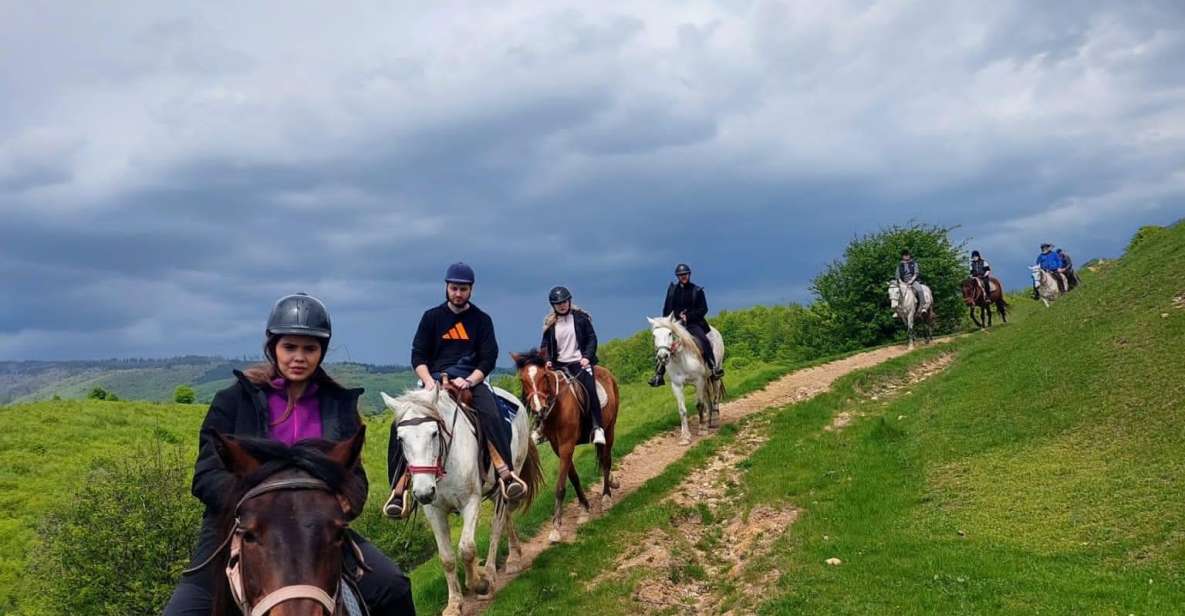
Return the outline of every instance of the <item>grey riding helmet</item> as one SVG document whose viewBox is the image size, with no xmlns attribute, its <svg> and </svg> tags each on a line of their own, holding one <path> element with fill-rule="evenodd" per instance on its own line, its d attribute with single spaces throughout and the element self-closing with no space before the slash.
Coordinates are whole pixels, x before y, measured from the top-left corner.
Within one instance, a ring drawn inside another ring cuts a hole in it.
<svg viewBox="0 0 1185 616">
<path fill-rule="evenodd" d="M 305 293 L 299 293 L 286 296 L 277 301 L 270 314 L 267 322 L 266 333 L 268 337 L 287 335 L 302 335 L 329 340 L 332 334 L 332 325 L 325 305 L 318 299 Z"/>
<path fill-rule="evenodd" d="M 566 287 L 560 286 L 552 288 L 548 295 L 549 303 L 553 305 L 559 304 L 571 300 L 572 295 Z"/>
</svg>

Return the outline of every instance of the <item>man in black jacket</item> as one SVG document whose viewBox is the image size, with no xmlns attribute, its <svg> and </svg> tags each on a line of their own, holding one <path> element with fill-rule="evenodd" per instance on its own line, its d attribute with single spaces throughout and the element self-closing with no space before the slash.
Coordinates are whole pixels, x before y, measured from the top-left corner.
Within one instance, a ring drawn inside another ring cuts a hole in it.
<svg viewBox="0 0 1185 616">
<path fill-rule="evenodd" d="M 470 301 L 475 278 L 472 268 L 464 263 L 456 263 L 449 267 L 446 276 L 446 302 L 427 310 L 423 315 L 413 340 L 411 358 L 413 367 L 423 386 L 428 389 L 438 387 L 441 379 L 448 379 L 454 387 L 471 392 L 474 406 L 491 449 L 490 454 L 504 492 L 512 502 L 526 494 L 526 484 L 514 473 L 511 446 L 511 427 L 501 416 L 492 390 L 484 380 L 494 369 L 498 351 L 492 319 Z M 409 477 L 393 423 L 391 430 L 388 453 L 388 472 L 393 492 L 384 507 L 384 512 L 391 517 L 401 517 L 410 512 L 407 488 Z"/>
<path fill-rule="evenodd" d="M 723 367 L 716 366 L 713 350 L 707 336 L 710 326 L 706 320 L 708 310 L 704 289 L 690 282 L 691 269 L 685 264 L 679 264 L 674 271 L 678 282 L 669 284 L 662 312 L 663 316 L 673 316 L 680 321 L 697 341 L 712 378 L 720 378 L 723 374 Z M 649 382 L 653 388 L 664 384 L 665 364 L 658 364 L 655 375 Z"/>
<path fill-rule="evenodd" d="M 585 405 L 593 423 L 593 443 L 604 445 L 605 441 L 600 402 L 597 395 L 594 367 L 597 363 L 597 337 L 588 313 L 572 305 L 572 296 L 567 288 L 560 286 L 549 291 L 549 301 L 553 310 L 545 319 L 540 351 L 548 360 L 548 368 L 558 367 L 580 383 L 585 393 Z"/>
</svg>

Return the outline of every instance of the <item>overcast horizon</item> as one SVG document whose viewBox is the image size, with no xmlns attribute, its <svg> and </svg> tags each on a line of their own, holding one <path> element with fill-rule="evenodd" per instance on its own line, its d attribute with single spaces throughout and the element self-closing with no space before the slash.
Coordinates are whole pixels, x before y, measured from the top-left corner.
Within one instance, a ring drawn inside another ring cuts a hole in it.
<svg viewBox="0 0 1185 616">
<path fill-rule="evenodd" d="M 675 263 L 689 262 L 713 312 L 762 304 L 811 301 L 810 280 L 856 236 L 912 221 L 957 228 L 951 238 L 983 251 L 1009 288 L 1022 287 L 1039 242 L 1054 241 L 1081 262 L 1120 255 L 1136 228 L 1185 218 L 1185 4 L 1177 2 L 1081 2 L 1074 5 L 871 2 L 820 3 L 725 1 L 591 5 L 569 2 L 391 4 L 231 3 L 6 4 L 0 32 L 0 270 L 0 361 L 258 354 L 265 317 L 278 296 L 304 290 L 326 301 L 336 329 L 329 360 L 407 365 L 412 334 L 422 310 L 442 301 L 442 274 L 449 263 L 464 259 L 478 272 L 474 301 L 494 317 L 504 366 L 508 352 L 537 345 L 549 287 L 564 283 L 591 313 L 603 341 L 633 333 L 658 311 Z"/>
</svg>

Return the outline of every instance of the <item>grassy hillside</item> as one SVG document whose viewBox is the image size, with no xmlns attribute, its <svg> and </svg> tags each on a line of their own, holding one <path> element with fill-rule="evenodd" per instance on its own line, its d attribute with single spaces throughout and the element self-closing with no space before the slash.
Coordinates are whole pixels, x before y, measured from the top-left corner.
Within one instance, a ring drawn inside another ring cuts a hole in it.
<svg viewBox="0 0 1185 616">
<path fill-rule="evenodd" d="M 762 539 L 773 543 L 767 555 L 735 576 L 713 577 L 677 558 L 669 568 L 637 567 L 632 574 L 604 579 L 629 547 L 648 538 L 673 535 L 689 513 L 663 500 L 684 474 L 728 441 L 709 443 L 588 528 L 578 543 L 549 553 L 501 595 L 492 613 L 631 613 L 653 609 L 635 595 L 640 581 L 659 574 L 675 594 L 687 589 L 735 598 L 756 587 L 745 599 L 757 613 L 946 613 L 1177 614 L 1185 603 L 1185 423 L 1185 365 L 1178 359 L 1185 337 L 1185 224 L 1142 238 L 1123 259 L 1086 278 L 1083 287 L 1046 310 L 1017 297 L 1015 323 L 958 341 L 954 360 L 946 370 L 922 382 L 902 386 L 907 370 L 943 350 L 928 350 L 841 380 L 828 395 L 769 414 L 768 440 L 738 467 L 732 503 L 741 518 L 762 508 L 799 508 L 798 519 L 783 532 Z M 841 411 L 855 415 L 855 423 L 840 431 L 824 430 Z"/>
</svg>

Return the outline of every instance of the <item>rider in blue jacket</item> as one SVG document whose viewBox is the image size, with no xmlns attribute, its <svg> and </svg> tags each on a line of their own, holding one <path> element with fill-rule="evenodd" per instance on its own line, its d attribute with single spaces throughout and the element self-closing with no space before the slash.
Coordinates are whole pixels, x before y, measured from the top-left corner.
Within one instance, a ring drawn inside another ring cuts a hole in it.
<svg viewBox="0 0 1185 616">
<path fill-rule="evenodd" d="M 1064 293 L 1066 290 L 1066 282 L 1063 273 L 1064 265 L 1060 256 L 1056 253 L 1052 251 L 1052 244 L 1044 242 L 1041 246 L 1041 252 L 1036 259 L 1035 264 L 1045 271 L 1050 273 L 1057 282 L 1060 291 Z M 1034 286 L 1034 297 L 1038 297 L 1037 289 Z"/>
</svg>

